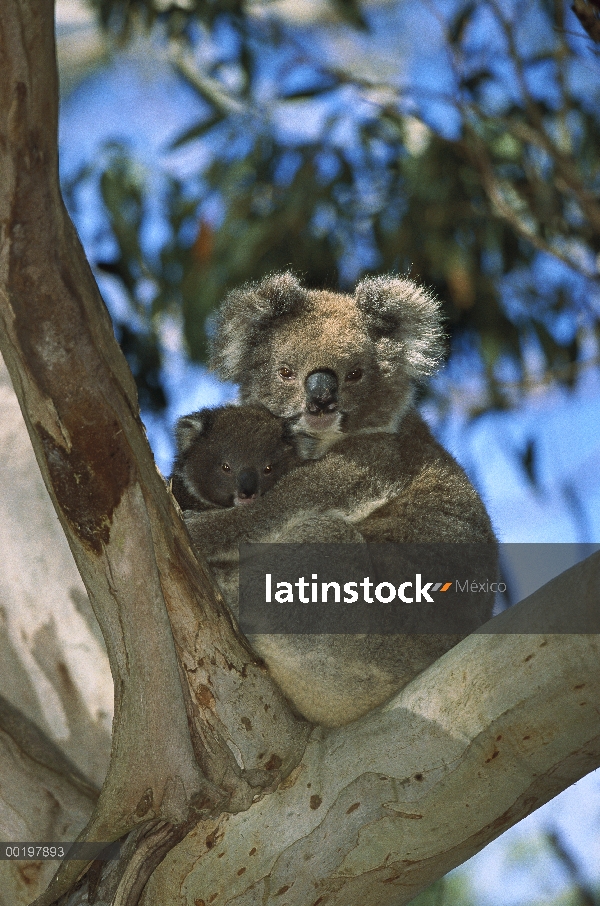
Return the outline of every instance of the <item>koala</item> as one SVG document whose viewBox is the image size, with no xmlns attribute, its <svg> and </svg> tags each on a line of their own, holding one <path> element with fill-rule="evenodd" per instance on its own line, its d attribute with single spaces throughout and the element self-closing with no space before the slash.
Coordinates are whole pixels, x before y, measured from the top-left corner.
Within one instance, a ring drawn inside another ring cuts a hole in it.
<svg viewBox="0 0 600 906">
<path fill-rule="evenodd" d="M 177 454 L 171 478 L 171 490 L 181 509 L 200 511 L 214 508 L 248 505 L 272 488 L 282 475 L 298 463 L 286 423 L 272 414 L 265 407 L 258 405 L 238 406 L 230 405 L 218 408 L 201 410 L 179 419 L 176 426 Z"/>
<path fill-rule="evenodd" d="M 221 378 L 239 383 L 242 404 L 261 404 L 287 423 L 303 462 L 299 468 L 281 477 L 276 486 L 252 506 L 185 515 L 193 543 L 211 564 L 235 563 L 240 542 L 486 542 L 495 550 L 496 540 L 485 506 L 458 463 L 435 439 L 413 405 L 417 384 L 435 371 L 441 361 L 443 342 L 439 306 L 430 293 L 407 278 L 379 277 L 362 279 L 352 294 L 305 289 L 292 273 L 283 273 L 230 292 L 216 317 L 210 362 Z M 323 726 L 339 726 L 356 719 L 382 703 L 461 639 L 461 635 L 262 635 L 248 638 L 298 714 Z M 491 617 L 493 601 L 483 596 L 478 616 L 481 624 Z"/>
</svg>

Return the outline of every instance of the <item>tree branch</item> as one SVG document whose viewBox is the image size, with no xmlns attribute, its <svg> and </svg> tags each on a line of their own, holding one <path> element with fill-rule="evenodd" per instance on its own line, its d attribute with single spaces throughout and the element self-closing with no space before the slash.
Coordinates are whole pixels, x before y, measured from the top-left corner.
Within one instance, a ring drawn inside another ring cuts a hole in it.
<svg viewBox="0 0 600 906">
<path fill-rule="evenodd" d="M 347 727 L 329 731 L 315 729 L 302 762 L 276 794 L 245 813 L 202 824 L 177 847 L 153 875 L 142 899 L 144 906 L 170 903 L 175 890 L 182 906 L 213 901 L 221 906 L 243 903 L 281 906 L 306 906 L 321 902 L 344 906 L 402 906 L 437 879 L 481 850 L 486 844 L 600 764 L 600 637 L 596 635 L 529 634 L 526 628 L 542 618 L 549 629 L 564 625 L 566 612 L 575 620 L 600 609 L 600 553 L 596 553 L 493 620 L 503 633 L 485 634 L 486 627 L 461 642 L 416 678 L 389 703 Z"/>
<path fill-rule="evenodd" d="M 284 700 L 241 637 L 205 568 L 198 564 L 176 508 L 155 465 L 139 418 L 134 382 L 114 338 L 109 317 L 60 196 L 57 153 L 57 85 L 51 0 L 8 0 L 0 14 L 0 169 L 3 173 L 0 200 L 0 347 L 19 399 L 38 462 L 103 633 L 115 682 L 115 715 L 110 768 L 96 810 L 82 837 L 89 840 L 112 840 L 147 821 L 164 820 L 177 827 L 220 808 L 243 809 L 287 774 L 300 759 L 309 727 L 292 716 Z M 251 709 L 257 697 L 268 704 L 251 739 L 230 705 L 234 688 L 238 702 Z M 72 861 L 64 864 L 43 903 L 48 903 L 69 888 L 84 866 Z"/>
<path fill-rule="evenodd" d="M 529 242 L 533 247 L 562 261 L 574 270 L 589 279 L 597 279 L 598 275 L 596 270 L 591 270 L 583 264 L 559 249 L 555 244 L 551 244 L 544 239 L 536 229 L 539 221 L 530 213 L 530 219 L 534 223 L 527 223 L 520 212 L 507 199 L 504 189 L 508 187 L 513 196 L 520 197 L 510 182 L 504 187 L 495 173 L 492 161 L 484 142 L 480 140 L 475 131 L 465 122 L 464 126 L 468 139 L 459 140 L 456 144 L 464 155 L 479 172 L 483 187 L 495 213 L 509 224 L 515 232 Z"/>
<path fill-rule="evenodd" d="M 597 668 L 600 644 L 598 635 L 532 634 L 525 631 L 541 617 L 551 630 L 565 624 L 565 615 L 576 622 L 600 608 L 600 553 L 594 554 L 495 619 L 496 635 L 478 630 L 417 677 L 390 702 L 351 725 L 335 730 L 314 729 L 303 759 L 274 795 L 263 799 L 246 812 L 204 819 L 172 850 L 150 878 L 141 901 L 146 906 L 191 906 L 214 899 L 222 906 L 244 902 L 280 906 L 283 890 L 288 906 L 305 906 L 327 897 L 340 906 L 401 906 L 439 877 L 474 854 L 494 838 L 600 764 L 600 674 Z M 79 780 L 59 769 L 62 786 L 52 786 L 61 806 L 51 814 L 56 826 L 69 825 L 71 802 L 77 802 Z M 169 830 L 158 822 L 151 829 L 139 829 L 133 856 L 144 861 L 147 842 Z M 11 786 L 22 798 L 36 793 L 38 782 L 24 770 Z M 57 757 L 45 749 L 38 737 L 36 756 L 43 783 Z M 20 768 L 31 747 L 14 728 L 9 735 L 20 740 L 20 757 L 12 762 Z M 126 879 L 131 863 L 125 858 L 123 866 L 113 862 L 113 872 Z M 107 877 L 96 890 L 97 899 L 107 902 Z M 8 724 L 0 709 L 0 745 Z M 3 759 L 2 776 L 15 769 Z"/>
</svg>

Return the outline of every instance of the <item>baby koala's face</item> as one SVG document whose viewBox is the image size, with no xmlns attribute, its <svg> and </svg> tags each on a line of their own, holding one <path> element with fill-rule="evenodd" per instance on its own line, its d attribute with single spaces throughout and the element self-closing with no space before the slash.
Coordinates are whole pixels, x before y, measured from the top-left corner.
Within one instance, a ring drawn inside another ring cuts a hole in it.
<svg viewBox="0 0 600 906">
<path fill-rule="evenodd" d="M 261 406 L 226 406 L 217 409 L 201 411 L 179 420 L 176 430 L 179 450 L 174 473 L 187 493 L 189 508 L 189 498 L 223 507 L 248 505 L 268 491 L 296 462 L 293 446 L 286 434 L 283 421 Z"/>
</svg>

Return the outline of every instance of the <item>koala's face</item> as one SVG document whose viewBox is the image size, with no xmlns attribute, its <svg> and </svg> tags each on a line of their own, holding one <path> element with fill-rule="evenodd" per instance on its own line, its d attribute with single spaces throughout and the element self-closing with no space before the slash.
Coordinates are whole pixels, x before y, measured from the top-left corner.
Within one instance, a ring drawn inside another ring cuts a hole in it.
<svg viewBox="0 0 600 906">
<path fill-rule="evenodd" d="M 226 507 L 250 504 L 269 490 L 294 463 L 294 451 L 284 429 L 284 423 L 261 406 L 228 406 L 220 409 L 202 411 L 180 420 L 177 429 L 179 448 L 177 471 L 187 491 L 192 497 Z"/>
<path fill-rule="evenodd" d="M 261 283 L 231 292 L 220 311 L 212 351 L 212 365 L 223 378 L 238 382 L 244 403 L 262 403 L 273 413 L 289 420 L 296 434 L 318 438 L 321 450 L 339 434 L 373 430 L 394 430 L 411 401 L 415 383 L 436 369 L 441 353 L 441 334 L 438 303 L 425 291 L 406 278 L 379 277 L 363 280 L 352 295 L 304 289 L 292 274 L 281 274 L 266 278 Z"/>
<path fill-rule="evenodd" d="M 293 422 L 295 430 L 313 434 L 355 431 L 381 422 L 381 407 L 390 405 L 388 376 L 377 358 L 376 350 L 351 297 L 315 293 L 308 309 L 297 316 L 273 325 L 265 348 L 269 354 L 268 359 L 247 381 L 242 391 L 246 399 L 260 399 L 271 411 Z M 404 396 L 410 387 L 406 378 L 403 387 L 396 390 L 396 400 L 391 409 L 397 408 L 397 394 Z"/>
</svg>

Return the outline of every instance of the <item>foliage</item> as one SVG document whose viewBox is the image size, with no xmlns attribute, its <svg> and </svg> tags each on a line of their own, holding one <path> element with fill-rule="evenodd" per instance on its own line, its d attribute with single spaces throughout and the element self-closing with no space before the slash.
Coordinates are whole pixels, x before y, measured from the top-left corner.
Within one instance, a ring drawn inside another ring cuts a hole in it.
<svg viewBox="0 0 600 906">
<path fill-rule="evenodd" d="M 303 26 L 257 13 L 239 0 L 160 0 L 94 0 L 103 24 L 125 38 L 143 23 L 167 43 L 173 66 L 205 101 L 209 111 L 174 142 L 171 150 L 184 146 L 209 148 L 211 162 L 193 180 L 163 175 L 163 204 L 168 237 L 157 255 L 146 253 L 143 238 L 150 186 L 124 148 L 113 147 L 68 187 L 73 200 L 82 181 L 98 179 L 115 254 L 95 264 L 118 278 L 129 299 L 138 327 L 117 326 L 147 405 L 160 409 L 160 320 L 167 312 L 181 319 L 190 356 L 202 362 L 206 354 L 205 319 L 229 287 L 290 266 L 310 285 L 348 287 L 363 273 L 405 271 L 435 289 L 444 302 L 452 355 L 478 353 L 487 387 L 478 408 L 503 407 L 515 401 L 514 386 L 526 382 L 531 350 L 558 381 L 570 384 L 576 377 L 582 342 L 592 329 L 599 337 L 600 137 L 598 62 L 578 21 L 558 0 L 530 0 L 526 7 L 497 0 L 415 3 L 359 8 L 355 1 L 336 4 L 340 19 L 336 24 Z M 409 12 L 437 35 L 439 49 L 435 61 L 414 51 L 414 79 L 400 79 L 400 72 L 378 74 L 376 52 L 386 22 L 400 26 Z M 362 29 L 361 46 L 369 65 L 356 65 L 339 53 L 339 42 L 349 40 L 352 28 Z M 419 72 L 437 73 L 437 85 L 427 90 Z M 503 384 L 508 369 L 513 385 Z"/>
</svg>

